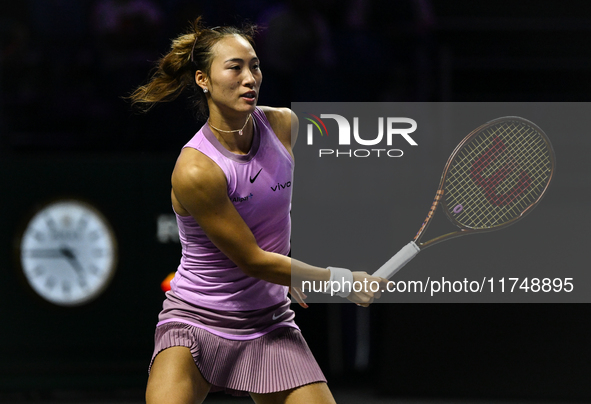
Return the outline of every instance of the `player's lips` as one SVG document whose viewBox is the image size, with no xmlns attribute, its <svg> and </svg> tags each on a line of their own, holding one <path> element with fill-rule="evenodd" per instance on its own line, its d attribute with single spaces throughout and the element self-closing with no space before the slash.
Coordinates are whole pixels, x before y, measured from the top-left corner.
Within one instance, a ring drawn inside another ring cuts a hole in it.
<svg viewBox="0 0 591 404">
<path fill-rule="evenodd" d="M 255 91 L 250 91 L 241 95 L 241 97 L 248 101 L 253 102 L 257 99 L 256 98 L 257 95 Z"/>
</svg>

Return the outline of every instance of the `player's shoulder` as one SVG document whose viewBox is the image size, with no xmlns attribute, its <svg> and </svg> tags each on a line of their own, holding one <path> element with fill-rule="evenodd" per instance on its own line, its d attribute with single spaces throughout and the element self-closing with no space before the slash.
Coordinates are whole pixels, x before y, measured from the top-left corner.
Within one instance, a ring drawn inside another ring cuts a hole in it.
<svg viewBox="0 0 591 404">
<path fill-rule="evenodd" d="M 295 143 L 297 137 L 298 125 L 298 119 L 295 113 L 290 108 L 277 108 L 262 106 L 260 108 L 265 114 L 274 131 L 278 137 L 290 151 Z"/>
<path fill-rule="evenodd" d="M 272 127 L 276 131 L 290 131 L 291 125 L 292 115 L 292 111 L 288 108 L 282 107 L 278 107 L 260 106 L 259 108 L 263 111 L 268 120 Z"/>
<path fill-rule="evenodd" d="M 172 178 L 173 187 L 181 189 L 186 188 L 209 188 L 225 184 L 226 179 L 224 174 L 220 167 L 211 159 L 201 152 L 190 147 L 186 147 L 181 152 L 178 158 L 173 171 Z"/>
</svg>

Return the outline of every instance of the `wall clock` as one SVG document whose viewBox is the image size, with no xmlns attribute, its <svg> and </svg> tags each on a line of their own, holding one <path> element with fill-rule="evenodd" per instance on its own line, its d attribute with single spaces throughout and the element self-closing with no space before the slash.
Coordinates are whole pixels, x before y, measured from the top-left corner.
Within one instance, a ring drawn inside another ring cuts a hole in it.
<svg viewBox="0 0 591 404">
<path fill-rule="evenodd" d="M 27 223 L 18 245 L 20 266 L 25 279 L 35 293 L 45 300 L 59 306 L 77 306 L 85 304 L 97 298 L 105 290 L 115 273 L 117 260 L 117 242 L 113 231 L 107 219 L 93 206 L 83 201 L 72 199 L 64 199 L 49 203 L 38 209 Z"/>
</svg>

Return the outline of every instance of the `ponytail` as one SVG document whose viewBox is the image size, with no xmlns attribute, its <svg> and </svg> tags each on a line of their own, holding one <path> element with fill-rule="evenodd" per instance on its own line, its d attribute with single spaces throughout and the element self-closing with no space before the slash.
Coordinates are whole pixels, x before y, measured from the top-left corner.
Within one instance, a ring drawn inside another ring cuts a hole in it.
<svg viewBox="0 0 591 404">
<path fill-rule="evenodd" d="M 257 29 L 255 25 L 247 25 L 241 29 L 233 27 L 216 27 L 211 29 L 203 27 L 201 17 L 198 17 L 187 32 L 181 35 L 172 41 L 170 52 L 157 61 L 154 72 L 146 85 L 139 86 L 128 98 L 131 102 L 132 106 L 145 113 L 158 103 L 173 101 L 188 88 L 192 93 L 193 106 L 204 116 L 208 116 L 207 98 L 195 81 L 195 74 L 199 69 L 209 76 L 213 55 L 212 48 L 218 41 L 227 36 L 234 35 L 239 35 L 245 38 L 254 47 L 253 37 Z"/>
</svg>

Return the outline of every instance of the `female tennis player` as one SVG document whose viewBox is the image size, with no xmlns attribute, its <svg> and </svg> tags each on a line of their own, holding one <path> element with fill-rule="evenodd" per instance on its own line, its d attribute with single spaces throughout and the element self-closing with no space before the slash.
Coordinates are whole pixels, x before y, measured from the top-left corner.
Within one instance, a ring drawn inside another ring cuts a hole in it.
<svg viewBox="0 0 591 404">
<path fill-rule="evenodd" d="M 166 297 L 156 330 L 155 345 L 146 394 L 147 404 L 201 403 L 210 391 L 223 391 L 236 395 L 250 395 L 256 403 L 334 403 L 325 378 L 295 323 L 287 293 L 293 278 L 321 282 L 326 280 L 368 282 L 383 280 L 363 272 L 353 272 L 340 268 L 317 268 L 290 258 L 290 213 L 293 160 L 292 149 L 297 131 L 297 118 L 286 108 L 256 107 L 262 79 L 259 61 L 253 47 L 254 28 L 219 27 L 208 29 L 197 19 L 190 31 L 173 40 L 170 52 L 161 59 L 151 80 L 131 94 L 132 103 L 146 111 L 157 103 L 173 100 L 185 90 L 193 90 L 196 103 L 208 117 L 207 122 L 181 151 L 172 176 L 172 205 L 177 218 L 182 248 L 181 262 Z M 361 306 L 368 306 L 379 294 L 363 290 L 340 293 Z M 304 308 L 305 295 L 294 288 L 291 293 Z"/>
</svg>

